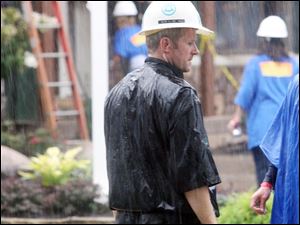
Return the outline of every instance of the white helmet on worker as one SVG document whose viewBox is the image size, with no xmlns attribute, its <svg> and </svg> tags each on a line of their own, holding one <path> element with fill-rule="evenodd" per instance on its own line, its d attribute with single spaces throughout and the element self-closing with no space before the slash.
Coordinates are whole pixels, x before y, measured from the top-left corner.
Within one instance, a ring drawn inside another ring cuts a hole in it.
<svg viewBox="0 0 300 225">
<path fill-rule="evenodd" d="M 262 21 L 259 26 L 257 33 L 257 36 L 261 37 L 276 38 L 286 38 L 288 37 L 288 33 L 286 25 L 283 19 L 282 19 L 278 16 L 271 15 L 273 16 L 269 16 L 262 20 Z"/>
<path fill-rule="evenodd" d="M 138 13 L 137 9 L 134 3 L 135 2 L 129 1 L 118 1 L 115 6 L 113 12 L 113 16 L 117 17 L 120 16 L 136 16 Z"/>
<path fill-rule="evenodd" d="M 142 23 L 142 29 L 140 33 L 141 34 L 146 36 L 157 32 L 163 29 L 176 28 L 192 28 L 196 29 L 198 34 L 202 34 L 207 35 L 213 34 L 213 31 L 209 30 L 209 29 L 202 26 L 201 19 L 199 14 L 194 5 L 189 1 L 153 1 L 149 6 L 145 12 Z"/>
</svg>

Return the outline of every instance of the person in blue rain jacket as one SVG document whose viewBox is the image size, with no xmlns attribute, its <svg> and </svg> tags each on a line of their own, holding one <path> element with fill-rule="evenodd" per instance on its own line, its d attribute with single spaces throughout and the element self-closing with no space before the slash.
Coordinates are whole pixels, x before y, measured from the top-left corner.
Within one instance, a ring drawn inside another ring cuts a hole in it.
<svg viewBox="0 0 300 225">
<path fill-rule="evenodd" d="M 271 163 L 271 165 L 260 188 L 254 193 L 251 200 L 250 206 L 257 214 L 264 214 L 266 210 L 265 207 L 266 202 L 269 198 L 273 187 L 274 187 L 274 199 L 271 218 L 271 224 L 299 224 L 299 76 L 298 74 L 290 85 L 287 95 L 272 124 L 264 138 L 260 147 Z"/>
</svg>

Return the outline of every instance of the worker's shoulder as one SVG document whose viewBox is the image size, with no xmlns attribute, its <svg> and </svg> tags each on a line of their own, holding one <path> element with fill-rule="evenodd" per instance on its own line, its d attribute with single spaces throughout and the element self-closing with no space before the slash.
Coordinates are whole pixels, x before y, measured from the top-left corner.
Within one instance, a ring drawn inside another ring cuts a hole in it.
<svg viewBox="0 0 300 225">
<path fill-rule="evenodd" d="M 265 54 L 259 54 L 255 55 L 249 59 L 249 62 L 248 60 L 247 65 L 256 64 L 257 64 L 264 61 L 270 61 L 270 57 Z"/>
<path fill-rule="evenodd" d="M 195 89 L 188 83 L 184 80 L 179 81 L 179 80 L 174 81 L 174 80 L 171 81 L 166 78 L 162 78 L 163 81 L 169 80 L 166 82 L 160 82 L 157 86 L 156 92 L 161 98 L 166 100 L 167 102 L 172 103 L 170 102 L 177 103 L 182 101 L 185 102 L 185 101 L 189 102 L 194 100 L 197 99 L 197 93 Z M 167 84 L 167 85 L 164 84 L 168 83 Z"/>
<path fill-rule="evenodd" d="M 154 68 L 150 66 L 146 66 L 145 69 L 145 73 L 148 78 L 149 74 L 151 76 L 156 80 L 156 82 L 164 86 L 169 86 L 173 88 L 179 89 L 186 88 L 194 90 L 194 87 L 187 82 L 181 75 L 175 74 L 172 70 L 163 68 L 164 67 L 158 67 Z"/>
</svg>

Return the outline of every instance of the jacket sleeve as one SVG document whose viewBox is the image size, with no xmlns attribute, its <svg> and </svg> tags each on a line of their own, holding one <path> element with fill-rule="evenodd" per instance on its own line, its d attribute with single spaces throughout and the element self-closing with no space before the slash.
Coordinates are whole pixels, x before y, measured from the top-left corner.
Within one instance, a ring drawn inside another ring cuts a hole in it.
<svg viewBox="0 0 300 225">
<path fill-rule="evenodd" d="M 277 169 L 274 165 L 270 164 L 267 171 L 265 175 L 265 177 L 263 181 L 266 182 L 271 183 L 274 188 L 275 186 L 276 179 L 277 173 Z"/>
<path fill-rule="evenodd" d="M 176 102 L 170 117 L 171 117 L 169 125 L 170 133 L 170 143 L 172 168 L 175 178 L 176 186 L 180 192 L 185 192 L 204 186 L 211 186 L 221 182 L 218 173 L 216 166 L 211 154 L 209 147 L 207 135 L 204 127 L 200 102 L 195 92 L 189 88 L 183 88 L 179 94 Z"/>
</svg>

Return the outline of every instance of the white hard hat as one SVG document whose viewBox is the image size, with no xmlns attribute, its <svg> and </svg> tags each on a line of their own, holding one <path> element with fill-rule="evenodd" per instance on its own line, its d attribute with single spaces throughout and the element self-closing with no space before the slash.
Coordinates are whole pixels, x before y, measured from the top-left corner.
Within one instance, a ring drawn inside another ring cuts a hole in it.
<svg viewBox="0 0 300 225">
<path fill-rule="evenodd" d="M 145 35 L 149 35 L 159 31 L 159 30 L 173 28 L 192 28 L 197 29 L 197 33 L 207 35 L 212 34 L 214 32 L 202 26 L 200 15 L 194 6 L 190 1 L 153 1 L 149 6 L 145 12 L 142 23 L 142 29 L 140 34 Z"/>
<path fill-rule="evenodd" d="M 134 3 L 135 2 L 129 1 L 118 1 L 115 6 L 115 7 L 113 11 L 113 16 L 117 17 L 118 16 L 136 16 L 138 13 L 137 9 Z"/>
<path fill-rule="evenodd" d="M 283 19 L 282 19 L 278 16 L 269 16 L 262 20 L 262 21 L 259 26 L 258 30 L 256 34 L 261 37 L 278 38 L 284 38 L 288 37 L 288 33 L 286 25 Z"/>
</svg>

